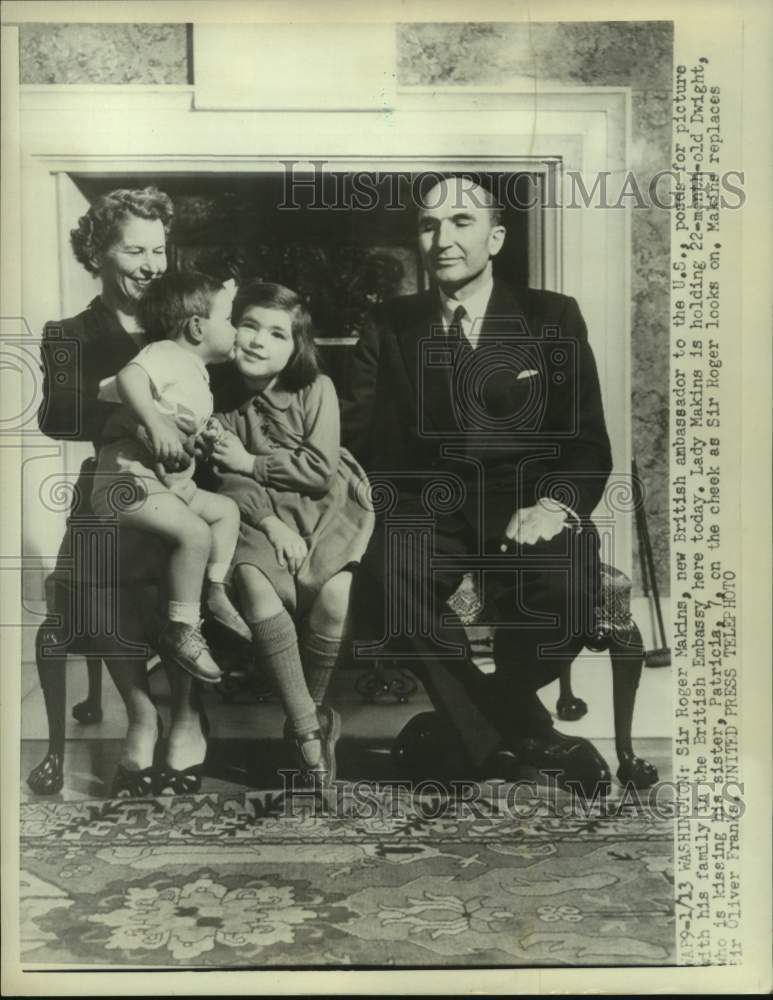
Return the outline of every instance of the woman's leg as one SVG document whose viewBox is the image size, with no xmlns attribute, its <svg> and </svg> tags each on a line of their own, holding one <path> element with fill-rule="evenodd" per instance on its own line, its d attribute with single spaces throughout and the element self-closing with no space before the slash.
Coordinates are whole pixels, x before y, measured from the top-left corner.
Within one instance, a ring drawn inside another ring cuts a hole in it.
<svg viewBox="0 0 773 1000">
<path fill-rule="evenodd" d="M 202 763 L 206 755 L 207 737 L 202 728 L 203 715 L 200 710 L 199 694 L 190 675 L 164 663 L 171 693 L 171 724 L 166 750 L 166 763 L 170 768 L 181 771 Z"/>
<path fill-rule="evenodd" d="M 292 619 L 285 609 L 268 578 L 254 566 L 243 564 L 236 568 L 235 575 L 244 617 L 251 629 L 256 657 L 276 683 L 292 735 L 301 737 L 319 728 L 315 704 L 308 691 L 299 652 L 296 629 Z M 303 743 L 304 758 L 309 766 L 315 766 L 320 761 L 321 745 L 318 739 Z"/>
<path fill-rule="evenodd" d="M 155 746 L 158 735 L 158 721 L 157 710 L 151 698 L 145 661 L 137 658 L 105 657 L 107 668 L 125 705 L 128 722 L 128 728 L 118 764 L 131 772 L 152 766 Z"/>
<path fill-rule="evenodd" d="M 348 632 L 352 572 L 345 570 L 338 573 L 324 584 L 314 602 L 308 617 L 301 644 L 301 653 L 309 692 L 316 705 L 323 704 L 339 657 L 342 644 Z"/>
</svg>

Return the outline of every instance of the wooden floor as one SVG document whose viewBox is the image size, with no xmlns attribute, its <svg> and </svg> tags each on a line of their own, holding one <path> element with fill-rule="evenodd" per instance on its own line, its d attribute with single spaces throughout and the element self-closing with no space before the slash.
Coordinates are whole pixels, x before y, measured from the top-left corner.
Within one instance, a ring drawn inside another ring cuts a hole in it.
<svg viewBox="0 0 773 1000">
<path fill-rule="evenodd" d="M 202 791 L 224 791 L 277 787 L 276 770 L 291 766 L 281 735 L 283 716 L 276 702 L 226 704 L 214 690 L 208 691 L 205 703 L 211 727 L 210 743 Z M 387 780 L 396 777 L 388 749 L 397 733 L 413 715 L 432 708 L 421 687 L 404 704 L 388 695 L 371 704 L 355 690 L 356 672 L 342 670 L 332 685 L 330 700 L 341 712 L 343 727 L 338 749 L 339 780 Z M 86 727 L 69 717 L 65 785 L 58 798 L 71 799 L 106 796 L 119 754 L 125 726 L 124 708 L 106 674 L 103 685 L 103 721 Z M 614 771 L 617 767 L 612 734 L 609 671 L 576 671 L 575 691 L 589 702 L 589 715 L 575 723 L 558 722 L 558 730 L 591 737 Z M 41 691 L 32 684 L 22 702 L 21 801 L 35 800 L 23 780 L 45 753 L 47 733 Z M 651 730 L 652 710 L 670 702 L 670 670 L 644 670 L 633 735 Z M 635 740 L 636 752 L 656 765 L 662 780 L 670 779 L 672 771 L 670 738 L 640 734 Z M 68 702 L 71 707 L 86 694 L 86 665 L 73 658 L 68 665 Z M 166 681 L 160 672 L 152 675 L 152 688 L 164 723 L 169 709 Z M 556 693 L 553 685 L 542 692 L 544 703 L 554 709 Z"/>
</svg>

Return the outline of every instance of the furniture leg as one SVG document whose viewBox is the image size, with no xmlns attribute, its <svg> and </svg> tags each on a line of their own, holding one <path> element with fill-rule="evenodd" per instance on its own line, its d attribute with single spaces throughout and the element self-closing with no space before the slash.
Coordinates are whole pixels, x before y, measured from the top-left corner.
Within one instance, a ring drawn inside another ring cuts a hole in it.
<svg viewBox="0 0 773 1000">
<path fill-rule="evenodd" d="M 355 690 L 365 699 L 371 702 L 375 702 L 381 697 L 392 695 L 401 703 L 406 703 L 410 697 L 417 689 L 417 682 L 396 664 L 387 665 L 383 659 L 378 659 L 368 670 L 359 676 L 355 682 Z"/>
<path fill-rule="evenodd" d="M 100 722 L 103 716 L 101 703 L 102 693 L 102 658 L 97 656 L 87 656 L 86 661 L 88 676 L 88 691 L 87 698 L 73 707 L 72 714 L 75 719 L 83 724 L 88 724 Z"/>
<path fill-rule="evenodd" d="M 586 715 L 588 710 L 587 703 L 574 695 L 571 685 L 571 664 L 567 664 L 561 671 L 559 678 L 560 691 L 556 706 L 556 713 L 558 718 L 563 721 L 575 721 Z"/>
<path fill-rule="evenodd" d="M 654 765 L 636 756 L 632 744 L 632 722 L 636 696 L 644 659 L 644 648 L 640 631 L 632 619 L 623 633 L 613 633 L 609 646 L 613 677 L 613 693 L 616 748 L 619 764 L 617 775 L 620 781 L 641 789 L 649 787 L 658 780 L 658 773 Z"/>
<path fill-rule="evenodd" d="M 57 638 L 50 622 L 44 622 L 38 630 L 36 637 L 36 663 L 45 705 L 49 734 L 49 745 L 45 758 L 28 774 L 27 785 L 38 795 L 54 794 L 60 791 L 63 785 L 63 771 L 65 736 L 66 692 L 66 652 L 55 655 L 46 655 L 45 650 L 56 645 Z"/>
</svg>

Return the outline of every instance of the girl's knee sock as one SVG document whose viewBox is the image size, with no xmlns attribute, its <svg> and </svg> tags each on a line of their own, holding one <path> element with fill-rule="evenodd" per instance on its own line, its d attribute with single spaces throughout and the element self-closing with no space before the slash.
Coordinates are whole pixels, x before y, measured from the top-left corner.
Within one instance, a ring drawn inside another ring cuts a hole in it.
<svg viewBox="0 0 773 1000">
<path fill-rule="evenodd" d="M 253 635 L 253 647 L 260 665 L 264 666 L 276 684 L 292 733 L 299 736 L 311 732 L 318 727 L 316 708 L 307 688 L 299 652 L 295 624 L 285 609 L 272 617 L 261 621 L 248 622 Z"/>
<path fill-rule="evenodd" d="M 307 628 L 303 636 L 301 652 L 304 670 L 309 694 L 317 706 L 323 704 L 339 657 L 342 641 L 341 637 L 331 637 L 322 635 L 311 628 Z"/>
</svg>

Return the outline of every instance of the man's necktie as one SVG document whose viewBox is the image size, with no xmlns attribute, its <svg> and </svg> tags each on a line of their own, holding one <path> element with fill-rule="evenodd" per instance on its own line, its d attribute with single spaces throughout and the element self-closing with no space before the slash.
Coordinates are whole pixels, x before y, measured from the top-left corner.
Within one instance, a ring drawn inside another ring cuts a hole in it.
<svg viewBox="0 0 773 1000">
<path fill-rule="evenodd" d="M 472 346 L 464 331 L 463 320 L 467 318 L 467 311 L 463 305 L 459 305 L 455 310 L 452 317 L 451 323 L 448 330 L 450 336 L 459 338 L 464 347 L 470 347 Z"/>
</svg>

